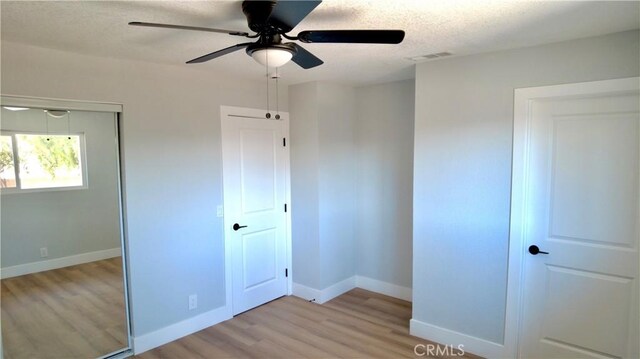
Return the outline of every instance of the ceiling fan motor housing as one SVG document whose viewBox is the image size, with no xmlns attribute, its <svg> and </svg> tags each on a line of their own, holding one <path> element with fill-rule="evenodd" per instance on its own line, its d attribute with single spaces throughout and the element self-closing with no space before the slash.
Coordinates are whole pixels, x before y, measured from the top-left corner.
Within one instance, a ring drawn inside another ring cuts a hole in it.
<svg viewBox="0 0 640 359">
<path fill-rule="evenodd" d="M 272 19 L 270 18 L 276 5 L 277 1 L 251 1 L 247 0 L 242 2 L 242 9 L 247 19 L 249 28 L 256 33 L 269 35 L 274 34 L 283 33 L 285 32 L 281 25 Z"/>
</svg>

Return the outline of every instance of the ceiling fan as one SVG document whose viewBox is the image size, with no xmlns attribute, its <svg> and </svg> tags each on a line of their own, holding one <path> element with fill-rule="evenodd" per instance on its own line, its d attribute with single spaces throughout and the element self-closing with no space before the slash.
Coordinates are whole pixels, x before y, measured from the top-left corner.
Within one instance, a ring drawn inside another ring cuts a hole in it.
<svg viewBox="0 0 640 359">
<path fill-rule="evenodd" d="M 255 34 L 244 32 L 201 27 L 141 22 L 130 22 L 128 25 L 213 32 L 249 38 L 257 38 L 257 42 L 248 42 L 237 44 L 199 57 L 186 62 L 188 64 L 205 62 L 242 49 L 255 60 L 264 66 L 279 67 L 291 60 L 303 68 L 307 69 L 322 65 L 323 61 L 299 45 L 293 42 L 282 43 L 283 38 L 294 41 L 300 41 L 306 43 L 361 43 L 398 44 L 403 40 L 405 33 L 401 30 L 317 30 L 303 31 L 294 36 L 287 34 L 323 1 L 319 0 L 278 1 L 272 0 L 244 0 L 242 4 L 242 10 L 246 17 L 249 27 Z"/>
</svg>

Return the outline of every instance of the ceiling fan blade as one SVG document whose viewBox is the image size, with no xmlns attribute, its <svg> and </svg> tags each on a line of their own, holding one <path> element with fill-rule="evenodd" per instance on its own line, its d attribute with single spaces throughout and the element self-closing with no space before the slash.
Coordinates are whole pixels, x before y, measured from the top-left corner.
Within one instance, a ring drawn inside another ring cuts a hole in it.
<svg viewBox="0 0 640 359">
<path fill-rule="evenodd" d="M 292 61 L 294 62 L 303 68 L 306 69 L 312 68 L 323 64 L 324 62 L 308 51 L 299 45 L 292 43 L 296 49 L 296 54 L 292 57 Z"/>
<path fill-rule="evenodd" d="M 136 26 L 151 27 L 164 28 L 186 30 L 202 31 L 220 33 L 225 33 L 230 35 L 243 36 L 249 36 L 249 34 L 245 32 L 227 30 L 210 28 L 189 26 L 179 25 L 166 24 L 156 23 L 140 22 L 134 21 L 136 22 L 129 22 L 129 25 Z"/>
<path fill-rule="evenodd" d="M 319 0 L 295 1 L 283 0 L 285 1 L 278 1 L 274 7 L 268 20 L 269 23 L 277 26 L 285 32 L 289 32 L 297 25 L 312 11 L 323 1 Z"/>
<path fill-rule="evenodd" d="M 237 44 L 233 46 L 213 52 L 191 60 L 186 62 L 188 64 L 205 62 L 224 55 L 228 54 L 247 47 L 253 43 L 243 43 L 241 44 Z"/>
<path fill-rule="evenodd" d="M 329 30 L 319 31 L 313 30 L 311 31 L 303 31 L 298 34 L 298 40 L 307 43 L 367 43 L 390 44 L 398 44 L 404 39 L 405 33 L 401 30 Z"/>
</svg>

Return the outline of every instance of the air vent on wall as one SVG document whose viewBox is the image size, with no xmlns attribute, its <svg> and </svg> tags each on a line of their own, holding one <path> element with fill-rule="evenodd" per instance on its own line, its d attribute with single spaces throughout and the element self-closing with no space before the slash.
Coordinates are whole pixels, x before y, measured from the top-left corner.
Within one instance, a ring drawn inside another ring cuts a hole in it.
<svg viewBox="0 0 640 359">
<path fill-rule="evenodd" d="M 416 62 L 435 59 L 438 58 L 445 57 L 453 55 L 452 53 L 448 52 L 440 52 L 438 53 L 434 53 L 430 54 L 411 57 L 407 58 L 410 60 Z"/>
</svg>

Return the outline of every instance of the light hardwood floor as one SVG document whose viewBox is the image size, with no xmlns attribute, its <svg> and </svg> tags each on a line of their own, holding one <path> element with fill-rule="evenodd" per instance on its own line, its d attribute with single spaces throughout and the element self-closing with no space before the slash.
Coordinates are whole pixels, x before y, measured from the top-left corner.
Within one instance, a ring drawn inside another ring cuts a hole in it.
<svg viewBox="0 0 640 359">
<path fill-rule="evenodd" d="M 127 334 L 126 329 L 121 258 L 114 258 L 105 260 L 1 280 L 1 315 L 4 358 L 93 358 L 109 353 L 127 346 Z"/>
<path fill-rule="evenodd" d="M 229 320 L 137 356 L 142 359 L 171 358 L 332 358 L 419 358 L 414 353 L 414 345 L 433 343 L 409 335 L 409 323 L 412 303 L 360 289 L 354 289 L 322 305 L 311 303 L 296 297 L 284 297 L 239 315 Z M 467 358 L 478 357 L 467 354 Z"/>
</svg>

